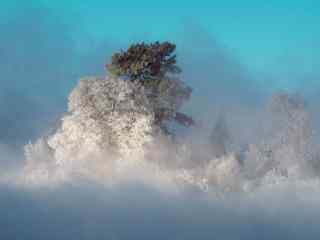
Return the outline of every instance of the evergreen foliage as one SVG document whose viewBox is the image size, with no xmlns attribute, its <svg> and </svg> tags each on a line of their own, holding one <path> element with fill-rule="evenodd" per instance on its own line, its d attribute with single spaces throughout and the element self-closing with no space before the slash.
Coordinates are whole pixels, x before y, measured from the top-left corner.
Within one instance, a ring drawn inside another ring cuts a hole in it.
<svg viewBox="0 0 320 240">
<path fill-rule="evenodd" d="M 167 131 L 165 124 L 166 121 L 174 120 L 180 124 L 187 126 L 195 124 L 192 118 L 178 111 L 182 104 L 189 99 L 192 91 L 192 89 L 183 82 L 173 76 L 180 73 L 181 69 L 177 65 L 176 56 L 174 53 L 176 46 L 169 42 L 164 42 L 162 43 L 156 42 L 151 44 L 141 43 L 131 45 L 126 51 L 122 51 L 113 55 L 111 63 L 106 66 L 112 76 L 127 78 L 130 81 L 136 82 L 142 85 L 146 91 L 147 96 L 155 112 L 155 123 L 160 126 L 163 130 Z"/>
</svg>

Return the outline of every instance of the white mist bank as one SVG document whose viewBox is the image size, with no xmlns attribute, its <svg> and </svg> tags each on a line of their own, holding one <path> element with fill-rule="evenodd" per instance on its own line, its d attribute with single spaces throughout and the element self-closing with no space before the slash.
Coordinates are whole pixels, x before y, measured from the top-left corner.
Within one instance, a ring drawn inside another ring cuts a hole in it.
<svg viewBox="0 0 320 240">
<path fill-rule="evenodd" d="M 184 239 L 302 239 L 318 239 L 320 235 L 317 225 L 320 215 L 320 186 L 318 162 L 318 147 L 308 109 L 300 98 L 283 93 L 276 94 L 263 110 L 265 117 L 260 126 L 254 138 L 247 138 L 247 142 L 237 141 L 236 128 L 242 126 L 227 112 L 213 126 L 211 134 L 196 133 L 203 131 L 196 126 L 186 138 L 180 138 L 178 131 L 175 138 L 165 136 L 153 124 L 153 110 L 144 97 L 143 90 L 130 82 L 106 77 L 106 79 L 83 79 L 70 94 L 68 112 L 62 117 L 61 124 L 54 132 L 25 147 L 25 158 L 22 164 L 7 169 L 3 163 L 18 156 L 6 146 L 1 148 L 1 163 L 5 174 L 1 174 L 0 200 L 2 208 L 0 239 L 17 239 L 23 235 L 24 239 Z M 258 119 L 253 115 L 246 118 L 253 122 Z M 254 125 L 249 122 L 246 126 Z"/>
<path fill-rule="evenodd" d="M 140 181 L 144 184 L 158 187 L 164 185 L 183 190 L 191 188 L 218 195 L 228 192 L 249 192 L 258 190 L 266 186 L 292 182 L 318 181 L 319 169 L 319 147 L 315 140 L 315 133 L 312 127 L 310 115 L 302 99 L 285 93 L 276 93 L 264 110 L 267 121 L 261 123 L 258 137 L 241 144 L 232 139 L 234 134 L 227 124 L 237 125 L 230 119 L 220 118 L 210 134 L 202 135 L 202 143 L 194 143 L 192 134 L 183 140 L 178 133 L 174 138 L 164 135 L 153 122 L 155 111 L 145 95 L 143 87 L 129 81 L 110 77 L 103 79 L 92 78 L 81 80 L 70 95 L 68 111 L 62 119 L 61 126 L 51 135 L 40 139 L 33 144 L 28 144 L 25 148 L 26 161 L 18 181 L 22 184 L 38 186 L 49 184 L 63 184 L 79 177 L 96 181 L 100 184 L 112 185 L 121 182 Z M 199 127 L 195 126 L 192 132 L 197 132 Z"/>
<path fill-rule="evenodd" d="M 311 184 L 271 189 L 244 196 L 237 194 L 230 195 L 223 198 L 208 198 L 199 192 L 191 194 L 170 194 L 158 191 L 139 184 L 119 185 L 115 188 L 106 188 L 100 185 L 75 180 L 72 184 L 66 184 L 57 188 L 36 189 L 30 190 L 1 186 L 0 198 L 1 206 L 1 213 L 0 222 L 1 228 L 0 235 L 1 239 L 29 239 L 133 239 L 251 239 L 318 239 L 320 235 L 317 225 L 319 221 L 319 205 L 320 195 L 317 187 L 309 187 L 317 185 Z"/>
</svg>

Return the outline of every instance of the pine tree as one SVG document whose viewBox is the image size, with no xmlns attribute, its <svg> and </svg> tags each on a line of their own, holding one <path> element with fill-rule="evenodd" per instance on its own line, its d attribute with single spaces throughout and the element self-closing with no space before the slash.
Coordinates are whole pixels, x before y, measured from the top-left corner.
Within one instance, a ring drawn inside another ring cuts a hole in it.
<svg viewBox="0 0 320 240">
<path fill-rule="evenodd" d="M 155 123 L 167 132 L 165 122 L 173 120 L 185 126 L 189 126 L 195 124 L 192 118 L 178 111 L 184 102 L 190 98 L 192 89 L 183 82 L 175 77 L 182 71 L 177 65 L 176 56 L 174 53 L 176 47 L 173 43 L 165 42 L 161 43 L 157 42 L 151 44 L 141 43 L 131 45 L 126 51 L 122 51 L 113 55 L 111 63 L 106 66 L 111 75 L 118 77 L 123 77 L 131 81 L 136 82 L 144 87 L 149 101 L 152 105 L 155 112 Z"/>
</svg>

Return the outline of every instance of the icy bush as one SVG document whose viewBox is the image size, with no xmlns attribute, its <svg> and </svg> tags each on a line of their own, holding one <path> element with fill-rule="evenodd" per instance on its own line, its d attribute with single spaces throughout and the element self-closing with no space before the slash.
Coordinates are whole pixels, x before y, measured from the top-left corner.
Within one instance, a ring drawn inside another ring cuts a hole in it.
<svg viewBox="0 0 320 240">
<path fill-rule="evenodd" d="M 145 146 L 151 143 L 155 135 L 159 134 L 159 130 L 154 124 L 154 113 L 144 93 L 144 88 L 136 83 L 112 77 L 108 77 L 104 79 L 90 78 L 81 80 L 78 85 L 70 94 L 69 99 L 68 112 L 62 119 L 61 127 L 51 136 L 46 139 L 39 140 L 37 143 L 27 145 L 25 149 L 26 156 L 28 160 L 28 166 L 35 166 L 34 162 L 42 164 L 49 162 L 63 171 L 78 175 L 84 174 L 90 170 L 99 172 L 116 159 L 128 162 L 135 162 L 144 158 L 145 151 Z"/>
<path fill-rule="evenodd" d="M 141 179 L 149 184 L 158 184 L 159 180 L 179 186 L 190 187 L 213 192 L 240 191 L 246 191 L 262 185 L 276 184 L 287 179 L 297 179 L 308 178 L 315 170 L 314 166 L 319 165 L 317 149 L 314 142 L 310 117 L 304 104 L 296 97 L 284 93 L 274 94 L 268 109 L 271 126 L 263 137 L 257 142 L 247 143 L 248 147 L 240 152 L 230 150 L 228 137 L 229 130 L 223 119 L 218 121 L 208 141 L 209 149 L 203 144 L 195 145 L 191 142 L 171 141 L 169 136 L 162 134 L 162 130 L 155 122 L 155 105 L 148 100 L 144 87 L 136 82 L 113 77 L 108 77 L 104 79 L 90 78 L 81 80 L 78 85 L 70 94 L 67 114 L 63 117 L 61 126 L 54 134 L 46 139 L 41 139 L 34 144 L 27 145 L 25 149 L 27 161 L 27 174 L 32 181 L 45 182 L 51 180 L 64 180 L 70 177 L 86 177 L 102 179 L 107 182 L 112 179 L 125 177 L 132 180 Z"/>
<path fill-rule="evenodd" d="M 55 156 L 58 161 L 67 161 L 68 159 L 85 157 L 89 154 L 106 152 L 120 155 L 126 158 L 139 158 L 143 157 L 143 149 L 144 145 L 151 141 L 156 129 L 153 125 L 154 114 L 145 96 L 143 87 L 132 82 L 110 77 L 106 79 L 98 79 L 94 78 L 81 80 L 79 84 L 71 93 L 69 99 L 68 113 L 63 119 L 61 129 L 53 136 L 49 139 L 48 143 L 55 151 Z"/>
<path fill-rule="evenodd" d="M 261 143 L 251 144 L 246 154 L 246 159 L 247 175 L 255 178 L 259 178 L 271 171 L 273 175 L 277 175 L 280 177 L 299 177 L 308 175 L 309 168 L 312 161 L 315 161 L 315 153 L 316 149 L 313 137 L 314 135 L 310 120 L 310 116 L 303 101 L 300 97 L 281 92 L 280 92 L 273 95 L 269 106 L 271 116 L 272 126 L 267 136 L 263 139 Z"/>
</svg>

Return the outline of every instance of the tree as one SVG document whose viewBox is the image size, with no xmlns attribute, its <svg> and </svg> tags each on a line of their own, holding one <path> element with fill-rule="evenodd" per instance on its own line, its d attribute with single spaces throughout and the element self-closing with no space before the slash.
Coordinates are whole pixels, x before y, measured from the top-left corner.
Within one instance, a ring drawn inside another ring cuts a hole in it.
<svg viewBox="0 0 320 240">
<path fill-rule="evenodd" d="M 220 157 L 226 154 L 227 152 L 226 146 L 229 141 L 230 141 L 230 137 L 227 124 L 224 115 L 220 115 L 215 124 L 210 137 L 210 141 L 212 145 L 215 157 Z"/>
<path fill-rule="evenodd" d="M 162 43 L 156 42 L 151 44 L 141 43 L 131 45 L 126 51 L 122 51 L 113 55 L 111 63 L 106 66 L 111 74 L 117 77 L 123 77 L 131 81 L 136 82 L 144 87 L 147 97 L 155 112 L 155 123 L 167 132 L 166 121 L 174 120 L 180 124 L 187 126 L 193 125 L 194 123 L 193 119 L 185 114 L 178 111 L 184 102 L 189 99 L 192 91 L 190 87 L 183 82 L 173 76 L 180 73 L 181 69 L 177 65 L 176 56 L 174 53 L 176 47 L 173 43 L 165 42 Z"/>
</svg>

